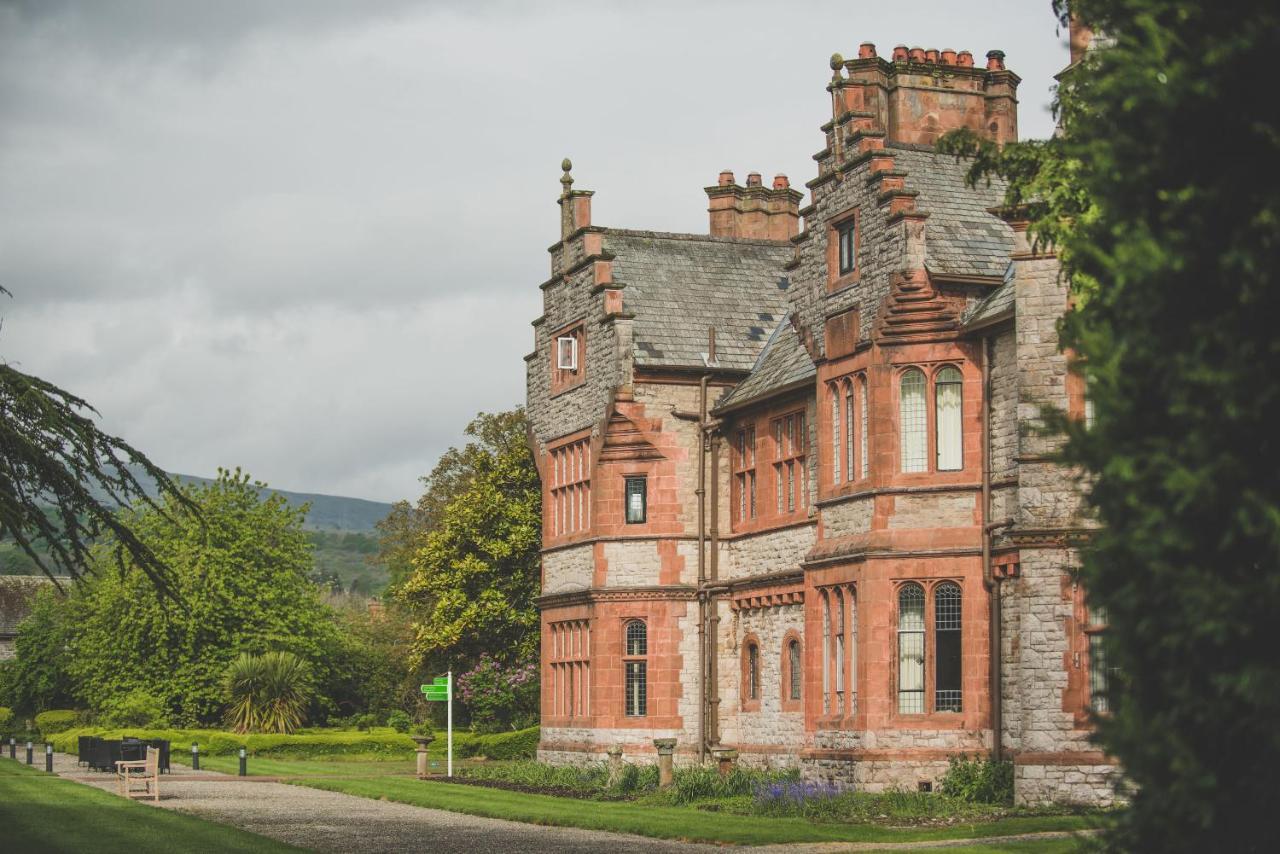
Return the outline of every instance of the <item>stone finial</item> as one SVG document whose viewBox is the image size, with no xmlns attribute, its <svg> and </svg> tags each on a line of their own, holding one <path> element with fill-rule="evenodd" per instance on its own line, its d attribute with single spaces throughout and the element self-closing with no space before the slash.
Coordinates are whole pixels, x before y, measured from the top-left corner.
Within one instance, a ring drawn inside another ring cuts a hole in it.
<svg viewBox="0 0 1280 854">
<path fill-rule="evenodd" d="M 992 50 L 987 53 L 987 63 L 986 67 L 988 71 L 1000 71 L 1005 70 L 1005 53 L 1000 50 Z"/>
<path fill-rule="evenodd" d="M 733 171 L 725 169 L 720 172 L 718 178 L 718 185 L 723 187 L 735 185 L 735 177 Z"/>
<path fill-rule="evenodd" d="M 758 172 L 750 172 L 747 177 L 746 186 L 749 187 L 762 187 L 762 175 Z"/>
<path fill-rule="evenodd" d="M 895 46 L 892 53 L 892 58 L 894 62 L 907 61 L 909 58 L 909 51 L 906 45 L 900 44 Z"/>
<path fill-rule="evenodd" d="M 858 55 L 859 59 L 875 58 L 877 56 L 875 44 L 870 42 L 864 42 L 860 44 Z"/>
<path fill-rule="evenodd" d="M 790 186 L 788 176 L 780 173 L 774 176 L 772 187 L 776 190 L 779 189 L 788 189 Z"/>
<path fill-rule="evenodd" d="M 562 185 L 562 195 L 567 196 L 571 189 L 573 183 L 573 179 L 570 173 L 572 168 L 572 163 L 570 159 L 566 157 L 562 161 L 561 165 L 563 172 L 560 182 Z"/>
<path fill-rule="evenodd" d="M 830 67 L 833 73 L 832 78 L 833 81 L 842 79 L 841 74 L 845 61 L 843 55 L 837 52 L 831 55 L 829 62 Z"/>
</svg>

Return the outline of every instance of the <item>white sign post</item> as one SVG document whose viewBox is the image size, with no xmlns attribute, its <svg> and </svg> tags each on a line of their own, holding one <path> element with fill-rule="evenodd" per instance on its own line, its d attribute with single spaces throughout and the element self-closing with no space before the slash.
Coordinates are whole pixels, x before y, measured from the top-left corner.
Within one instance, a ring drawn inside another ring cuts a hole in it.
<svg viewBox="0 0 1280 854">
<path fill-rule="evenodd" d="M 448 671 L 446 677 L 436 677 L 431 684 L 420 686 L 427 701 L 445 701 L 447 705 L 447 776 L 452 778 L 452 704 L 453 694 L 452 671 Z"/>
</svg>

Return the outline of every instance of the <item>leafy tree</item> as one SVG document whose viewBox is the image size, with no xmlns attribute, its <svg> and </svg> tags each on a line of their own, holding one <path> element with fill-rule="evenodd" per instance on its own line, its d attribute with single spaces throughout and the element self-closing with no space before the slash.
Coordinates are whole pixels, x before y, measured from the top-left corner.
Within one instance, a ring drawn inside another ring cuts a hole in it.
<svg viewBox="0 0 1280 854">
<path fill-rule="evenodd" d="M 1278 833 L 1271 812 L 1280 757 L 1280 537 L 1280 354 L 1280 183 L 1265 177 L 1280 159 L 1280 101 L 1259 88 L 1280 38 L 1280 7 L 1271 0 L 1072 0 L 1072 13 L 1107 40 L 1063 76 L 1057 105 L 1064 133 L 1052 140 L 995 148 L 962 134 L 946 142 L 951 151 L 975 155 L 974 181 L 994 172 L 1011 180 L 1008 204 L 1026 204 L 1037 240 L 1056 245 L 1080 306 L 1063 323 L 1063 343 L 1077 353 L 1097 415 L 1092 429 L 1057 421 L 1068 434 L 1064 458 L 1089 473 L 1089 499 L 1102 525 L 1085 556 L 1083 578 L 1092 603 L 1108 613 L 1107 657 L 1124 674 L 1115 688 L 1111 715 L 1099 721 L 1102 745 L 1121 761 L 1137 792 L 1110 844 L 1117 848 L 1168 851 L 1275 851 Z M 1065 0 L 1055 0 L 1055 9 L 1066 26 Z"/>
<path fill-rule="evenodd" d="M 15 658 L 6 664 L 4 680 L 5 698 L 20 715 L 31 716 L 49 709 L 69 708 L 74 705 L 74 686 L 69 675 L 70 652 L 69 645 L 72 636 L 73 622 L 61 595 L 55 590 L 46 588 L 37 592 L 30 613 L 21 623 L 15 643 Z"/>
<path fill-rule="evenodd" d="M 498 414 L 479 414 L 465 430 L 474 441 L 445 453 L 426 482 L 426 491 L 414 508 L 401 507 L 384 530 L 384 543 L 391 546 L 388 563 L 392 568 L 409 566 L 409 573 L 393 587 L 395 598 L 409 608 L 416 622 L 415 659 L 460 670 L 486 652 L 507 664 L 528 656 L 536 649 L 538 618 L 534 600 L 538 593 L 541 502 L 539 479 L 527 442 L 525 413 L 518 409 Z"/>
<path fill-rule="evenodd" d="M 118 567 L 123 568 L 126 560 L 160 590 L 171 592 L 173 579 L 169 566 L 115 513 L 117 507 L 139 501 L 160 512 L 131 469 L 131 464 L 152 479 L 166 500 L 167 513 L 189 514 L 194 508 L 167 475 L 131 445 L 98 429 L 91 416 L 98 414 L 84 399 L 0 361 L 0 540 L 10 538 L 40 570 L 56 580 L 58 572 L 78 579 L 92 568 L 91 547 L 101 537 L 109 535 Z"/>
<path fill-rule="evenodd" d="M 311 565 L 308 542 L 301 526 L 307 508 L 292 509 L 280 495 L 260 496 L 256 485 L 238 471 L 220 471 L 217 480 L 202 486 L 184 486 L 184 501 L 197 505 L 204 523 L 173 513 L 169 504 L 157 510 L 147 507 L 128 513 L 130 529 L 174 572 L 174 591 L 185 608 L 155 597 L 147 573 L 130 563 L 122 573 L 104 572 L 90 578 L 71 596 L 74 620 L 70 674 L 81 697 L 92 708 L 103 709 L 116 699 L 139 689 L 159 698 L 176 723 L 209 723 L 219 719 L 224 705 L 223 680 L 229 664 L 241 653 L 261 654 L 273 650 L 289 651 L 310 664 L 318 684 L 324 686 L 331 673 L 330 661 L 341 645 L 332 616 L 307 578 Z"/>
<path fill-rule="evenodd" d="M 339 646 L 330 659 L 331 674 L 326 691 L 331 714 L 349 716 L 363 712 L 371 713 L 381 720 L 394 710 L 415 710 L 422 700 L 419 688 L 421 681 L 410 667 L 410 649 L 414 635 L 409 619 L 398 607 L 388 606 L 372 614 L 364 598 L 331 595 L 327 598 L 334 611 L 339 629 Z"/>
</svg>

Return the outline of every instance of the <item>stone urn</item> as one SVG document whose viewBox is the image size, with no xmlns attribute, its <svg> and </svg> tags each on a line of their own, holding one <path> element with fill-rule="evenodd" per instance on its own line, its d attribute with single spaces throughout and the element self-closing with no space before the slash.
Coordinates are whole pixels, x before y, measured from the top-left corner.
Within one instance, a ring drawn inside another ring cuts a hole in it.
<svg viewBox="0 0 1280 854">
<path fill-rule="evenodd" d="M 411 736 L 416 744 L 416 774 L 418 779 L 425 779 L 428 775 L 427 771 L 428 767 L 427 753 L 429 744 L 435 740 L 434 735 L 428 734 Z"/>
</svg>

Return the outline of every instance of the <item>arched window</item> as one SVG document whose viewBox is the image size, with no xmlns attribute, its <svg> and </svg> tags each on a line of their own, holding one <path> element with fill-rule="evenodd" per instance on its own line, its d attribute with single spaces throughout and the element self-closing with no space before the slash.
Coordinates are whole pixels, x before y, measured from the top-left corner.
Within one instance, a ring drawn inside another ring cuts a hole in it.
<svg viewBox="0 0 1280 854">
<path fill-rule="evenodd" d="M 866 478 L 869 473 L 868 440 L 868 414 L 867 383 L 865 375 L 858 377 L 859 425 L 859 448 L 860 478 Z"/>
<path fill-rule="evenodd" d="M 834 592 L 834 600 L 835 618 L 833 626 L 835 646 L 834 658 L 835 664 L 835 701 L 836 711 L 842 712 L 844 708 L 845 670 L 845 634 L 846 630 L 845 619 L 846 608 L 843 594 L 839 587 Z"/>
<path fill-rule="evenodd" d="M 841 423 L 841 387 L 839 383 L 831 383 L 829 387 L 831 398 L 832 438 L 832 467 L 833 485 L 839 485 L 841 481 L 841 457 L 843 445 Z M 847 422 L 844 428 L 849 429 Z"/>
<path fill-rule="evenodd" d="M 900 434 L 901 470 L 906 473 L 927 471 L 927 421 L 925 397 L 925 378 L 922 371 L 913 367 L 902 374 L 900 385 Z"/>
<path fill-rule="evenodd" d="M 961 671 L 961 608 L 962 600 L 960 586 L 950 581 L 937 586 L 934 591 L 935 655 L 935 692 L 934 711 L 945 711 L 958 712 L 962 710 Z"/>
<path fill-rule="evenodd" d="M 846 379 L 843 385 L 845 400 L 845 426 L 844 449 L 846 460 L 845 471 L 846 479 L 850 481 L 855 480 L 855 438 L 854 386 L 852 382 Z"/>
<path fill-rule="evenodd" d="M 822 686 L 823 708 L 824 714 L 830 714 L 832 710 L 830 687 L 830 677 L 832 638 L 832 622 L 830 594 L 824 589 L 821 594 L 822 628 Z"/>
<path fill-rule="evenodd" d="M 939 471 L 963 469 L 962 434 L 962 377 L 960 371 L 949 365 L 938 372 L 935 384 L 935 392 L 937 455 L 937 467 Z"/>
<path fill-rule="evenodd" d="M 760 698 L 760 673 L 759 646 L 754 642 L 750 642 L 747 646 L 746 698 L 754 702 Z"/>
<path fill-rule="evenodd" d="M 625 688 L 624 703 L 626 716 L 645 716 L 647 707 L 647 626 L 642 620 L 632 620 L 625 625 L 624 664 Z"/>
<path fill-rule="evenodd" d="M 798 702 L 801 698 L 803 677 L 801 648 L 799 639 L 792 638 L 787 645 L 787 653 L 789 673 L 789 699 Z"/>
<path fill-rule="evenodd" d="M 898 711 L 904 714 L 919 714 L 924 712 L 925 662 L 925 648 L 924 593 L 920 584 L 911 583 L 901 586 L 898 599 Z"/>
</svg>

